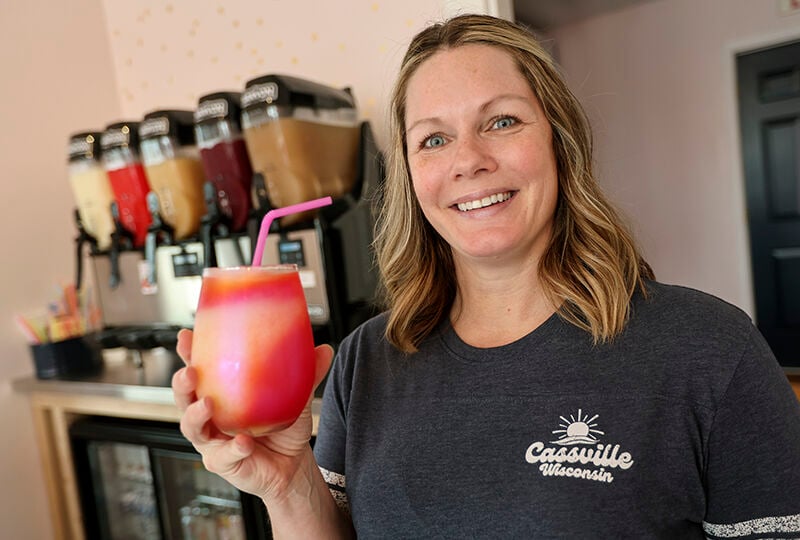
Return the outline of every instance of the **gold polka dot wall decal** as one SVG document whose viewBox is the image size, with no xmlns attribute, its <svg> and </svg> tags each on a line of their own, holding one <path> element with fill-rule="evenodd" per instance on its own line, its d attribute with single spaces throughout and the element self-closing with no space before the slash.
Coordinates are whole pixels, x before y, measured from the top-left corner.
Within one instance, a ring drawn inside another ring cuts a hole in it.
<svg viewBox="0 0 800 540">
<path fill-rule="evenodd" d="M 142 38 L 138 38 L 136 42 L 137 46 L 139 47 L 143 47 L 144 45 L 144 41 Z"/>
<path fill-rule="evenodd" d="M 195 28 L 191 28 L 189 31 L 189 35 L 192 37 L 195 37 L 197 34 L 197 32 Z"/>
<path fill-rule="evenodd" d="M 343 43 L 339 43 L 338 46 L 339 51 L 344 52 L 346 49 L 346 45 Z"/>
<path fill-rule="evenodd" d="M 315 32 L 314 31 L 311 35 L 311 41 L 315 42 L 318 41 L 318 34 Z"/>
<path fill-rule="evenodd" d="M 388 50 L 386 45 L 385 44 L 381 44 L 378 49 L 381 54 L 385 54 L 387 51 Z"/>
<path fill-rule="evenodd" d="M 295 65 L 299 63 L 299 59 L 295 56 L 291 57 L 291 62 L 294 66 Z"/>
<path fill-rule="evenodd" d="M 219 58 L 217 56 L 213 56 L 211 59 L 211 63 L 213 64 L 217 64 L 219 62 Z"/>
<path fill-rule="evenodd" d="M 258 58 L 257 63 L 259 65 L 264 65 L 265 62 L 264 58 Z"/>
<path fill-rule="evenodd" d="M 195 54 L 194 50 L 188 50 L 186 54 L 187 57 L 192 58 L 193 58 Z"/>
<path fill-rule="evenodd" d="M 373 3 L 371 6 L 372 11 L 378 11 L 379 9 L 379 4 L 377 3 Z"/>
<path fill-rule="evenodd" d="M 256 25 L 259 26 L 263 26 L 264 22 L 264 19 L 260 17 L 256 19 Z"/>
<path fill-rule="evenodd" d="M 279 40 L 275 42 L 275 47 L 278 48 L 282 48 L 283 46 L 283 42 L 280 40 Z"/>
<path fill-rule="evenodd" d="M 141 88 L 144 90 L 146 90 L 149 88 L 149 84 L 147 81 L 143 81 L 141 84 Z"/>
<path fill-rule="evenodd" d="M 192 26 L 197 27 L 200 25 L 200 21 L 198 18 L 194 18 L 192 22 Z"/>
<path fill-rule="evenodd" d="M 173 13 L 174 9 L 174 6 L 171 4 L 167 4 L 165 7 L 165 9 L 166 13 L 170 14 Z"/>
<path fill-rule="evenodd" d="M 239 41 L 237 43 L 236 41 L 235 47 L 238 51 L 239 50 L 243 49 L 243 42 Z"/>
<path fill-rule="evenodd" d="M 223 6 L 219 6 L 217 9 L 217 13 L 220 15 L 224 15 L 225 11 L 225 9 Z"/>
<path fill-rule="evenodd" d="M 232 25 L 234 28 L 238 28 L 240 26 L 240 22 L 238 20 L 234 20 L 232 21 Z"/>
<path fill-rule="evenodd" d="M 411 27 L 414 25 L 414 21 L 411 19 L 406 19 L 405 23 L 407 27 Z"/>
<path fill-rule="evenodd" d="M 168 49 L 168 47 L 166 43 L 162 43 L 160 47 L 161 52 L 166 52 Z"/>
<path fill-rule="evenodd" d="M 125 65 L 130 67 L 131 66 L 133 65 L 133 61 L 132 58 L 127 58 L 125 61 Z"/>
<path fill-rule="evenodd" d="M 243 79 L 242 75 L 237 74 L 237 75 L 234 76 L 234 80 L 238 83 L 240 83 Z"/>
<path fill-rule="evenodd" d="M 257 56 L 258 54 L 258 50 L 256 48 L 252 48 L 250 51 L 251 56 Z"/>
<path fill-rule="evenodd" d="M 151 14 L 151 12 L 149 8 L 145 8 L 143 12 L 144 17 L 149 17 Z"/>
</svg>

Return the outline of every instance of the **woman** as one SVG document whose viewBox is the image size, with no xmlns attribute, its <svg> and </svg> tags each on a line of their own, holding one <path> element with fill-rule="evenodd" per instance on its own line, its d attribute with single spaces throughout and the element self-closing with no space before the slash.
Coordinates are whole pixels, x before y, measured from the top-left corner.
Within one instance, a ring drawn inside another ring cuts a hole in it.
<svg viewBox="0 0 800 540">
<path fill-rule="evenodd" d="M 464 16 L 427 28 L 414 38 L 403 62 L 392 102 L 392 146 L 376 246 L 387 299 L 388 311 L 363 325 L 342 343 L 328 380 L 314 454 L 308 448 L 311 426 L 309 412 L 288 430 L 258 439 L 220 436 L 211 425 L 211 404 L 193 398 L 195 375 L 189 366 L 176 374 L 173 384 L 184 433 L 202 453 L 206 466 L 242 489 L 263 497 L 277 537 L 414 537 L 721 538 L 749 534 L 800 536 L 800 407 L 770 351 L 745 314 L 715 298 L 687 289 L 659 284 L 598 187 L 592 173 L 590 132 L 583 112 L 545 52 L 525 29 L 486 16 Z M 318 379 L 327 370 L 332 350 L 318 347 Z M 179 352 L 188 360 L 190 332 L 180 335 Z"/>
</svg>

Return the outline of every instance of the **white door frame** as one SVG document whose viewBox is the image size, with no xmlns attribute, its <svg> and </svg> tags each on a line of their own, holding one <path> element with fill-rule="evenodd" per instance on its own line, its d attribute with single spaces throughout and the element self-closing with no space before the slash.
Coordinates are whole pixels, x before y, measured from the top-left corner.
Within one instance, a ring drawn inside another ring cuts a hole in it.
<svg viewBox="0 0 800 540">
<path fill-rule="evenodd" d="M 444 17 L 450 17 L 461 14 L 470 13 L 490 15 L 511 21 L 515 21 L 514 16 L 513 0 L 444 0 L 443 13 Z"/>
</svg>

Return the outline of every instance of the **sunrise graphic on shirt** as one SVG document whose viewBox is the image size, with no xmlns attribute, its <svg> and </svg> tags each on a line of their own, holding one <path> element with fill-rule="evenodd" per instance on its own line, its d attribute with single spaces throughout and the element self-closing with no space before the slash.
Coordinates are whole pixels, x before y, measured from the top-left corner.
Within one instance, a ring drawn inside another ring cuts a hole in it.
<svg viewBox="0 0 800 540">
<path fill-rule="evenodd" d="M 559 416 L 563 422 L 558 425 L 564 429 L 553 430 L 552 433 L 560 436 L 557 440 L 551 443 L 566 446 L 581 444 L 587 444 L 594 445 L 600 440 L 592 434 L 606 435 L 603 431 L 594 428 L 598 425 L 594 422 L 600 415 L 595 415 L 589 419 L 588 415 L 582 415 L 582 410 L 578 409 L 577 416 L 570 415 L 569 420 L 563 416 Z"/>
</svg>

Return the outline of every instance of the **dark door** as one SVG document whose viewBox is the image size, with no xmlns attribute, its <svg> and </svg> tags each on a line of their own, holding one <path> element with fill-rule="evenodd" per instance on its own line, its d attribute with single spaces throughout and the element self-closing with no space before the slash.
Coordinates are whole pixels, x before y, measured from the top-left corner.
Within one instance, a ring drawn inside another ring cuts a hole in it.
<svg viewBox="0 0 800 540">
<path fill-rule="evenodd" d="M 800 368 L 800 41 L 738 56 L 737 63 L 740 115 L 756 314 L 756 322 L 783 366 Z"/>
</svg>

